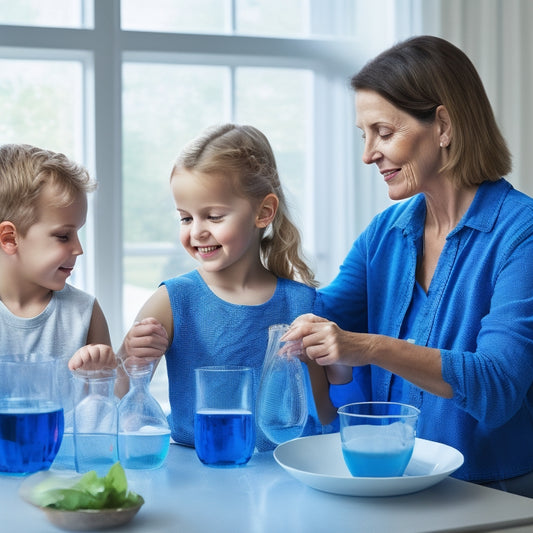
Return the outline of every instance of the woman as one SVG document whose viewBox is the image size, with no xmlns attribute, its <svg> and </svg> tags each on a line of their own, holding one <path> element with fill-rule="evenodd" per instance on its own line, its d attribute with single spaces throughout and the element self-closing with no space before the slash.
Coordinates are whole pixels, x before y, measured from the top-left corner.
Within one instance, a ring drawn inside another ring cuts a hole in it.
<svg viewBox="0 0 533 533">
<path fill-rule="evenodd" d="M 308 357 L 322 365 L 341 364 L 354 367 L 353 383 L 331 391 L 335 404 L 350 402 L 350 387 L 369 387 L 369 400 L 406 402 L 421 408 L 417 436 L 451 445 L 463 453 L 466 461 L 455 476 L 533 497 L 533 200 L 517 191 L 502 177 L 510 171 L 510 155 L 477 72 L 463 52 L 442 38 L 425 36 L 408 39 L 379 55 L 352 78 L 358 127 L 363 131 L 365 164 L 375 164 L 387 183 L 390 199 L 401 200 L 377 216 L 355 242 L 333 283 L 320 290 L 317 314 L 298 317 L 286 339 L 302 339 Z"/>
</svg>

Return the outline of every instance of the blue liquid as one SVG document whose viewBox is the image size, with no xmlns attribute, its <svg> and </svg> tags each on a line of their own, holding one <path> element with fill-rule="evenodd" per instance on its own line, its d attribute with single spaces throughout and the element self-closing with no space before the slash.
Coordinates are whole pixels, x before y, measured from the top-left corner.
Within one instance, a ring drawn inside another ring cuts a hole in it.
<svg viewBox="0 0 533 533">
<path fill-rule="evenodd" d="M 230 410 L 226 411 L 214 410 L 205 410 L 195 413 L 195 446 L 198 457 L 202 463 L 212 466 L 237 466 L 246 464 L 252 455 L 255 445 L 255 431 L 254 420 L 251 412 L 242 410 Z"/>
<path fill-rule="evenodd" d="M 74 436 L 71 428 L 70 430 L 64 432 L 62 441 L 58 452 L 53 463 L 54 469 L 64 469 L 75 470 L 75 457 Z"/>
<path fill-rule="evenodd" d="M 290 426 L 270 427 L 263 429 L 265 434 L 273 443 L 278 444 L 300 437 L 303 427 L 298 425 L 299 426 Z"/>
<path fill-rule="evenodd" d="M 0 401 L 0 472 L 21 475 L 49 469 L 60 447 L 64 429 L 64 417 L 62 408 L 58 409 L 56 404 L 48 404 L 44 402 L 33 403 L 21 400 L 16 401 Z"/>
<path fill-rule="evenodd" d="M 364 477 L 393 477 L 402 476 L 412 455 L 412 449 L 406 449 L 395 452 L 380 452 L 374 453 L 370 452 L 352 451 L 348 450 L 343 447 L 343 455 L 347 466 L 353 476 Z"/>
<path fill-rule="evenodd" d="M 143 432 L 127 433 L 119 433 L 118 439 L 119 453 L 119 459 L 123 467 L 130 469 L 154 469 L 160 467 L 163 463 L 168 453 L 170 441 L 170 431 L 162 433 L 147 433 Z"/>
<path fill-rule="evenodd" d="M 105 476 L 108 472 L 110 467 L 118 460 L 117 439 L 116 434 L 94 433 L 80 434 L 75 434 L 75 462 L 77 472 L 84 473 L 94 469 L 99 476 Z"/>
</svg>

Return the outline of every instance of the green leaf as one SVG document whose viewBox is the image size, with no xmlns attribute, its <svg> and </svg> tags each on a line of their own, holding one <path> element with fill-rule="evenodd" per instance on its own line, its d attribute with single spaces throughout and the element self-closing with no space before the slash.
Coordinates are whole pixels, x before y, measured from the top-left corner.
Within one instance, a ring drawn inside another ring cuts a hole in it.
<svg viewBox="0 0 533 533">
<path fill-rule="evenodd" d="M 123 468 L 118 461 L 110 469 L 106 476 L 100 478 L 94 470 L 85 474 L 74 484 L 63 481 L 60 481 L 68 486 L 58 486 L 59 481 L 53 479 L 45 481 L 36 486 L 31 499 L 40 506 L 66 510 L 91 509 L 104 509 L 135 506 L 141 502 L 142 498 L 137 494 L 128 490 L 126 476 Z"/>
</svg>

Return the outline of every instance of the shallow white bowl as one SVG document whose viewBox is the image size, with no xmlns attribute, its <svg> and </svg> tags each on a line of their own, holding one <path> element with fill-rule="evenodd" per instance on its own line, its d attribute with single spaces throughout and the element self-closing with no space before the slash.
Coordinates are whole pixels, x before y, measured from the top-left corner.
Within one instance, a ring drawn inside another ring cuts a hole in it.
<svg viewBox="0 0 533 533">
<path fill-rule="evenodd" d="M 351 475 L 344 461 L 339 433 L 298 438 L 281 444 L 274 451 L 274 458 L 288 473 L 300 481 L 313 488 L 331 493 L 356 496 L 392 496 L 412 493 L 431 487 L 446 478 L 464 463 L 464 456 L 456 449 L 447 445 L 423 439 L 416 438 L 412 457 L 403 476 L 382 478 L 374 477 L 355 477 Z"/>
</svg>

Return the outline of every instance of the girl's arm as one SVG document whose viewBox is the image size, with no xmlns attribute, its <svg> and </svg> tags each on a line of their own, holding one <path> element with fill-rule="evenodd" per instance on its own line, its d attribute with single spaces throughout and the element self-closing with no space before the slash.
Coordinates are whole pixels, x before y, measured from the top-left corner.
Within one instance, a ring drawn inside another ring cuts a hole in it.
<svg viewBox="0 0 533 533">
<path fill-rule="evenodd" d="M 337 415 L 337 410 L 330 399 L 329 390 L 329 382 L 326 376 L 325 368 L 320 366 L 313 360 L 307 359 L 306 362 L 312 387 L 313 395 L 318 416 L 321 424 L 324 425 L 330 425 Z"/>
<path fill-rule="evenodd" d="M 155 360 L 154 371 L 160 359 L 165 353 L 173 338 L 173 320 L 169 297 L 165 286 L 161 286 L 147 301 L 138 313 L 134 324 L 127 333 L 117 354 L 120 360 L 124 360 L 129 357 L 146 358 L 151 361 Z M 118 377 L 115 389 L 117 396 L 121 397 L 129 390 L 129 379 L 121 366 L 118 372 Z"/>
</svg>

